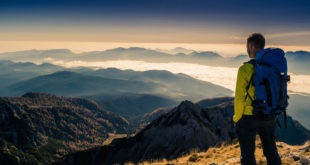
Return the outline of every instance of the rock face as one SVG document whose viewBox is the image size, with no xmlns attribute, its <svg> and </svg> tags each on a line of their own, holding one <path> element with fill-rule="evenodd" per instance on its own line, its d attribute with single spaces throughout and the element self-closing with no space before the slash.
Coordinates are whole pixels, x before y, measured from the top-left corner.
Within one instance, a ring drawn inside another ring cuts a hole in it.
<svg viewBox="0 0 310 165">
<path fill-rule="evenodd" d="M 194 148 L 200 151 L 206 150 L 210 147 L 219 145 L 222 141 L 230 141 L 236 138 L 235 130 L 233 124 L 232 118 L 234 105 L 232 100 L 217 105 L 205 108 L 201 108 L 200 106 L 189 101 L 184 101 L 180 104 L 169 111 L 164 113 L 153 121 L 134 136 L 125 138 L 115 139 L 108 145 L 76 153 L 65 157 L 55 164 L 105 164 L 122 163 L 131 161 L 136 163 L 150 159 L 158 159 L 165 158 L 169 160 L 175 158 L 179 157 L 190 152 Z M 289 117 L 288 129 L 278 129 L 282 134 L 277 133 L 280 141 L 286 142 L 287 139 L 284 136 L 288 134 L 294 134 L 298 140 L 293 143 L 300 143 L 310 139 L 309 131 Z"/>
<path fill-rule="evenodd" d="M 57 149 L 58 151 L 53 151 L 48 154 L 59 154 L 60 156 L 69 152 L 101 145 L 108 136 L 108 132 L 117 133 L 127 133 L 127 129 L 129 125 L 128 121 L 122 117 L 105 110 L 98 106 L 96 102 L 90 100 L 79 98 L 71 98 L 63 97 L 41 93 L 28 93 L 20 97 L 0 97 L 0 139 L 13 145 L 18 149 L 27 153 L 34 153 L 42 147 L 48 146 L 50 141 L 52 140 L 67 147 Z M 61 149 L 62 153 L 57 152 Z M 5 145 L 0 147 L 5 147 Z"/>
</svg>

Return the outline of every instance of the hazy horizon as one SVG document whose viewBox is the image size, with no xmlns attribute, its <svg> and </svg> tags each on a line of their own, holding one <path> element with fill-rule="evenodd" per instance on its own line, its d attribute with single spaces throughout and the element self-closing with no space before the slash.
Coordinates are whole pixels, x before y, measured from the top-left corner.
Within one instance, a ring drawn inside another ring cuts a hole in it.
<svg viewBox="0 0 310 165">
<path fill-rule="evenodd" d="M 0 41 L 0 53 L 15 52 L 19 51 L 32 50 L 34 49 L 39 50 L 64 49 L 68 49 L 75 53 L 80 53 L 94 51 L 103 51 L 120 47 L 125 48 L 134 47 L 138 47 L 155 50 L 159 49 L 164 52 L 168 52 L 175 48 L 182 48 L 199 52 L 204 51 L 211 51 L 219 54 L 224 57 L 234 57 L 242 54 L 247 55 L 245 44 L 217 44 L 189 43 L 133 43 L 111 42 L 88 42 L 66 41 Z M 277 47 L 281 48 L 285 51 L 310 51 L 310 46 L 299 46 L 277 45 L 266 45 L 266 47 Z"/>
</svg>

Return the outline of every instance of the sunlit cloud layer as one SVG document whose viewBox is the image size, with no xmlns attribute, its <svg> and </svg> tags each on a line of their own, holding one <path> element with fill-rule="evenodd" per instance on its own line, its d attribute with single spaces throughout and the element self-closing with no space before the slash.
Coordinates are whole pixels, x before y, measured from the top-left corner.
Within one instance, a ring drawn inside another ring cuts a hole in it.
<svg viewBox="0 0 310 165">
<path fill-rule="evenodd" d="M 113 61 L 95 62 L 73 61 L 69 62 L 65 62 L 61 60 L 57 60 L 48 58 L 43 61 L 48 62 L 66 67 L 77 67 L 81 66 L 90 67 L 97 69 L 104 68 L 110 68 L 112 67 L 122 69 L 122 70 L 129 69 L 137 71 L 156 70 L 167 70 L 173 73 L 183 73 L 200 80 L 207 81 L 224 87 L 230 89 L 234 91 L 235 89 L 237 73 L 238 68 L 220 67 L 215 67 L 196 64 L 180 63 L 152 63 L 141 61 L 131 61 L 125 60 Z M 291 81 L 288 86 L 288 89 L 293 92 L 310 94 L 310 75 L 297 75 L 290 73 L 291 77 Z"/>
</svg>

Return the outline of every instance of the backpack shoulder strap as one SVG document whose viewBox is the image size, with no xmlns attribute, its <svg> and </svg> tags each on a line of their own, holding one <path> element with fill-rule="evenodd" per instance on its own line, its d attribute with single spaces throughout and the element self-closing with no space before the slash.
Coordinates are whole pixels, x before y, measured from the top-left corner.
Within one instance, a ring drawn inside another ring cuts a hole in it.
<svg viewBox="0 0 310 165">
<path fill-rule="evenodd" d="M 245 99 L 246 101 L 248 95 L 250 99 L 253 103 L 253 101 L 254 99 L 249 95 L 248 90 L 250 86 L 251 82 L 252 84 L 254 80 L 253 81 L 254 77 L 254 72 L 251 76 L 251 77 L 248 84 L 247 83 L 246 90 L 246 95 Z M 244 62 L 244 64 L 249 63 L 253 64 L 253 66 L 256 60 L 254 59 L 252 59 L 246 62 Z"/>
<path fill-rule="evenodd" d="M 252 102 L 253 102 L 254 99 L 249 95 L 248 90 L 250 86 L 251 83 L 253 83 L 254 75 L 253 77 L 254 74 L 254 72 L 251 76 L 250 80 L 246 87 L 246 94 L 245 101 L 248 95 L 249 97 Z"/>
</svg>

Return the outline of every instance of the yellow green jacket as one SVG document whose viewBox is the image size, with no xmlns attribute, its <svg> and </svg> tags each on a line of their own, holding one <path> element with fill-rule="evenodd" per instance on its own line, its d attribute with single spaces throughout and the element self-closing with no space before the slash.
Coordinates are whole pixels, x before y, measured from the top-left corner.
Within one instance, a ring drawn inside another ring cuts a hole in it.
<svg viewBox="0 0 310 165">
<path fill-rule="evenodd" d="M 248 95 L 245 101 L 246 93 L 246 87 L 248 84 L 252 75 L 254 72 L 254 68 L 253 64 L 248 63 L 244 63 L 244 64 L 240 66 L 238 70 L 236 86 L 235 91 L 234 108 L 234 112 L 233 121 L 236 123 L 240 118 L 241 120 L 242 115 L 253 115 L 252 110 L 253 110 L 253 106 L 251 104 L 252 102 Z M 251 83 L 248 90 L 248 94 L 249 94 L 251 98 L 255 99 L 255 88 L 253 84 Z"/>
</svg>

